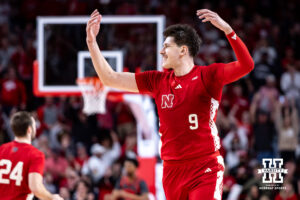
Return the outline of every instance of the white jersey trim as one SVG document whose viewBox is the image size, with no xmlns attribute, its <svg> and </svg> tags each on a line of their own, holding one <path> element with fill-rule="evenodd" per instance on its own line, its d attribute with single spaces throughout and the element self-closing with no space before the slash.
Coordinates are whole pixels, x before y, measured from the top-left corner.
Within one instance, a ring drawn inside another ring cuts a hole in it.
<svg viewBox="0 0 300 200">
<path fill-rule="evenodd" d="M 30 193 L 29 195 L 28 193 L 26 200 L 33 200 L 34 196 L 34 194 Z"/>
<path fill-rule="evenodd" d="M 220 149 L 220 139 L 218 135 L 218 131 L 216 125 L 214 121 L 215 115 L 216 117 L 216 112 L 219 106 L 219 102 L 213 98 L 211 98 L 210 113 L 209 128 L 210 126 L 212 136 L 214 143 L 214 150 L 216 151 Z"/>
<path fill-rule="evenodd" d="M 217 172 L 217 177 L 215 189 L 214 194 L 214 199 L 217 200 L 221 200 L 223 188 L 223 180 L 224 172 L 225 171 L 221 170 Z M 225 169 L 223 157 L 222 159 L 222 156 L 217 156 L 217 160 L 220 165 L 222 165 L 224 169 Z"/>
</svg>

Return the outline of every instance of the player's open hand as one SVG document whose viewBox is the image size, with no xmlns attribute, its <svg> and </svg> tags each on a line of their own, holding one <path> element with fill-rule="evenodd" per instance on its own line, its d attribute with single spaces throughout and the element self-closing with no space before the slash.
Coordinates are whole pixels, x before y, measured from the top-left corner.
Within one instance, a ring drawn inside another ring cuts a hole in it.
<svg viewBox="0 0 300 200">
<path fill-rule="evenodd" d="M 202 22 L 210 22 L 216 27 L 221 30 L 225 32 L 225 34 L 228 34 L 232 32 L 232 29 L 229 24 L 222 19 L 218 14 L 210 10 L 206 9 L 201 9 L 196 11 L 198 12 L 196 13 L 200 20 L 201 18 L 202 20 Z"/>
<path fill-rule="evenodd" d="M 52 200 L 63 200 L 63 198 L 57 194 L 55 194 L 52 196 Z"/>
<path fill-rule="evenodd" d="M 86 39 L 87 43 L 91 43 L 96 41 L 96 36 L 98 35 L 100 28 L 100 24 L 102 17 L 98 11 L 97 8 L 91 15 L 91 16 L 88 22 L 87 23 L 86 29 L 87 37 Z"/>
</svg>

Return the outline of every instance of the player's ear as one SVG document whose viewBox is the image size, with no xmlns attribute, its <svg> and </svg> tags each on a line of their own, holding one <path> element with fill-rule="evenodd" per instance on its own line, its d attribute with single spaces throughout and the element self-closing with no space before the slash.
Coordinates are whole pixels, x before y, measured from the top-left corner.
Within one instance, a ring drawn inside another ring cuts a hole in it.
<svg viewBox="0 0 300 200">
<path fill-rule="evenodd" d="M 32 126 L 28 126 L 26 133 L 29 134 L 27 133 L 32 133 L 33 129 L 32 131 Z"/>
<path fill-rule="evenodd" d="M 182 45 L 181 47 L 180 54 L 183 55 L 187 55 L 188 53 L 188 47 L 186 45 Z"/>
</svg>

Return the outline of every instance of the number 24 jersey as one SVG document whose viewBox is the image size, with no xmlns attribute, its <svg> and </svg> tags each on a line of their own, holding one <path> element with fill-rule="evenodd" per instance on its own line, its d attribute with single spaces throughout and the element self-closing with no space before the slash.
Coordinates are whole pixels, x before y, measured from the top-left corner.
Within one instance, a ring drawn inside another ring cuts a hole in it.
<svg viewBox="0 0 300 200">
<path fill-rule="evenodd" d="M 0 192 L 1 200 L 23 200 L 32 199 L 29 197 L 33 197 L 29 188 L 28 181 L 28 177 L 29 173 L 40 173 L 43 177 L 43 173 L 45 160 L 44 154 L 36 148 L 30 144 L 15 142 L 17 141 L 13 141 L 0 146 Z"/>
</svg>

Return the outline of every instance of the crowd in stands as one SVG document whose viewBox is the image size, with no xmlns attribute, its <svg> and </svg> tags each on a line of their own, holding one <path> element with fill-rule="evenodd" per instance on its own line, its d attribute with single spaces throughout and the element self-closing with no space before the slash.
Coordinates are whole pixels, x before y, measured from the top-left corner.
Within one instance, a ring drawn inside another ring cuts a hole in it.
<svg viewBox="0 0 300 200">
<path fill-rule="evenodd" d="M 245 0 L 241 1 L 225 0 L 211 1 L 183 0 L 125 0 L 0 0 L 0 144 L 10 141 L 14 138 L 9 125 L 9 116 L 18 110 L 30 110 L 37 120 L 37 137 L 33 144 L 46 155 L 44 182 L 49 191 L 58 193 L 66 200 L 82 200 L 109 199 L 114 187 L 120 188 L 120 178 L 124 170 L 124 163 L 132 153 L 137 153 L 136 121 L 128 106 L 122 102 L 107 102 L 108 113 L 88 116 L 82 112 L 83 102 L 82 97 L 50 97 L 38 98 L 33 95 L 32 80 L 33 62 L 36 58 L 36 17 L 40 15 L 87 15 L 97 8 L 102 14 L 123 15 L 149 14 L 166 16 L 166 25 L 177 23 L 187 23 L 196 28 L 203 41 L 199 54 L 194 61 L 199 65 L 206 65 L 216 62 L 230 62 L 235 59 L 232 49 L 223 34 L 211 25 L 198 21 L 195 14 L 197 8 L 209 8 L 216 12 L 229 23 L 246 44 L 255 62 L 255 68 L 251 73 L 239 81 L 225 86 L 217 117 L 217 124 L 222 143 L 221 152 L 225 159 L 226 167 L 223 183 L 223 199 L 268 200 L 295 200 L 300 198 L 300 144 L 299 140 L 300 108 L 300 19 L 297 15 L 300 11 L 300 2 L 295 0 Z M 284 163 L 283 168 L 288 169 L 288 173 L 284 177 L 283 190 L 263 190 L 262 175 L 256 172 L 262 168 L 262 158 L 283 158 Z M 145 59 L 145 63 L 154 63 L 152 54 Z M 138 186 L 140 191 L 148 192 L 143 183 Z M 129 59 L 131 66 L 135 65 L 134 57 Z M 134 48 L 127 51 L 129 56 L 134 53 Z M 115 196 L 122 195 L 115 191 Z"/>
</svg>

